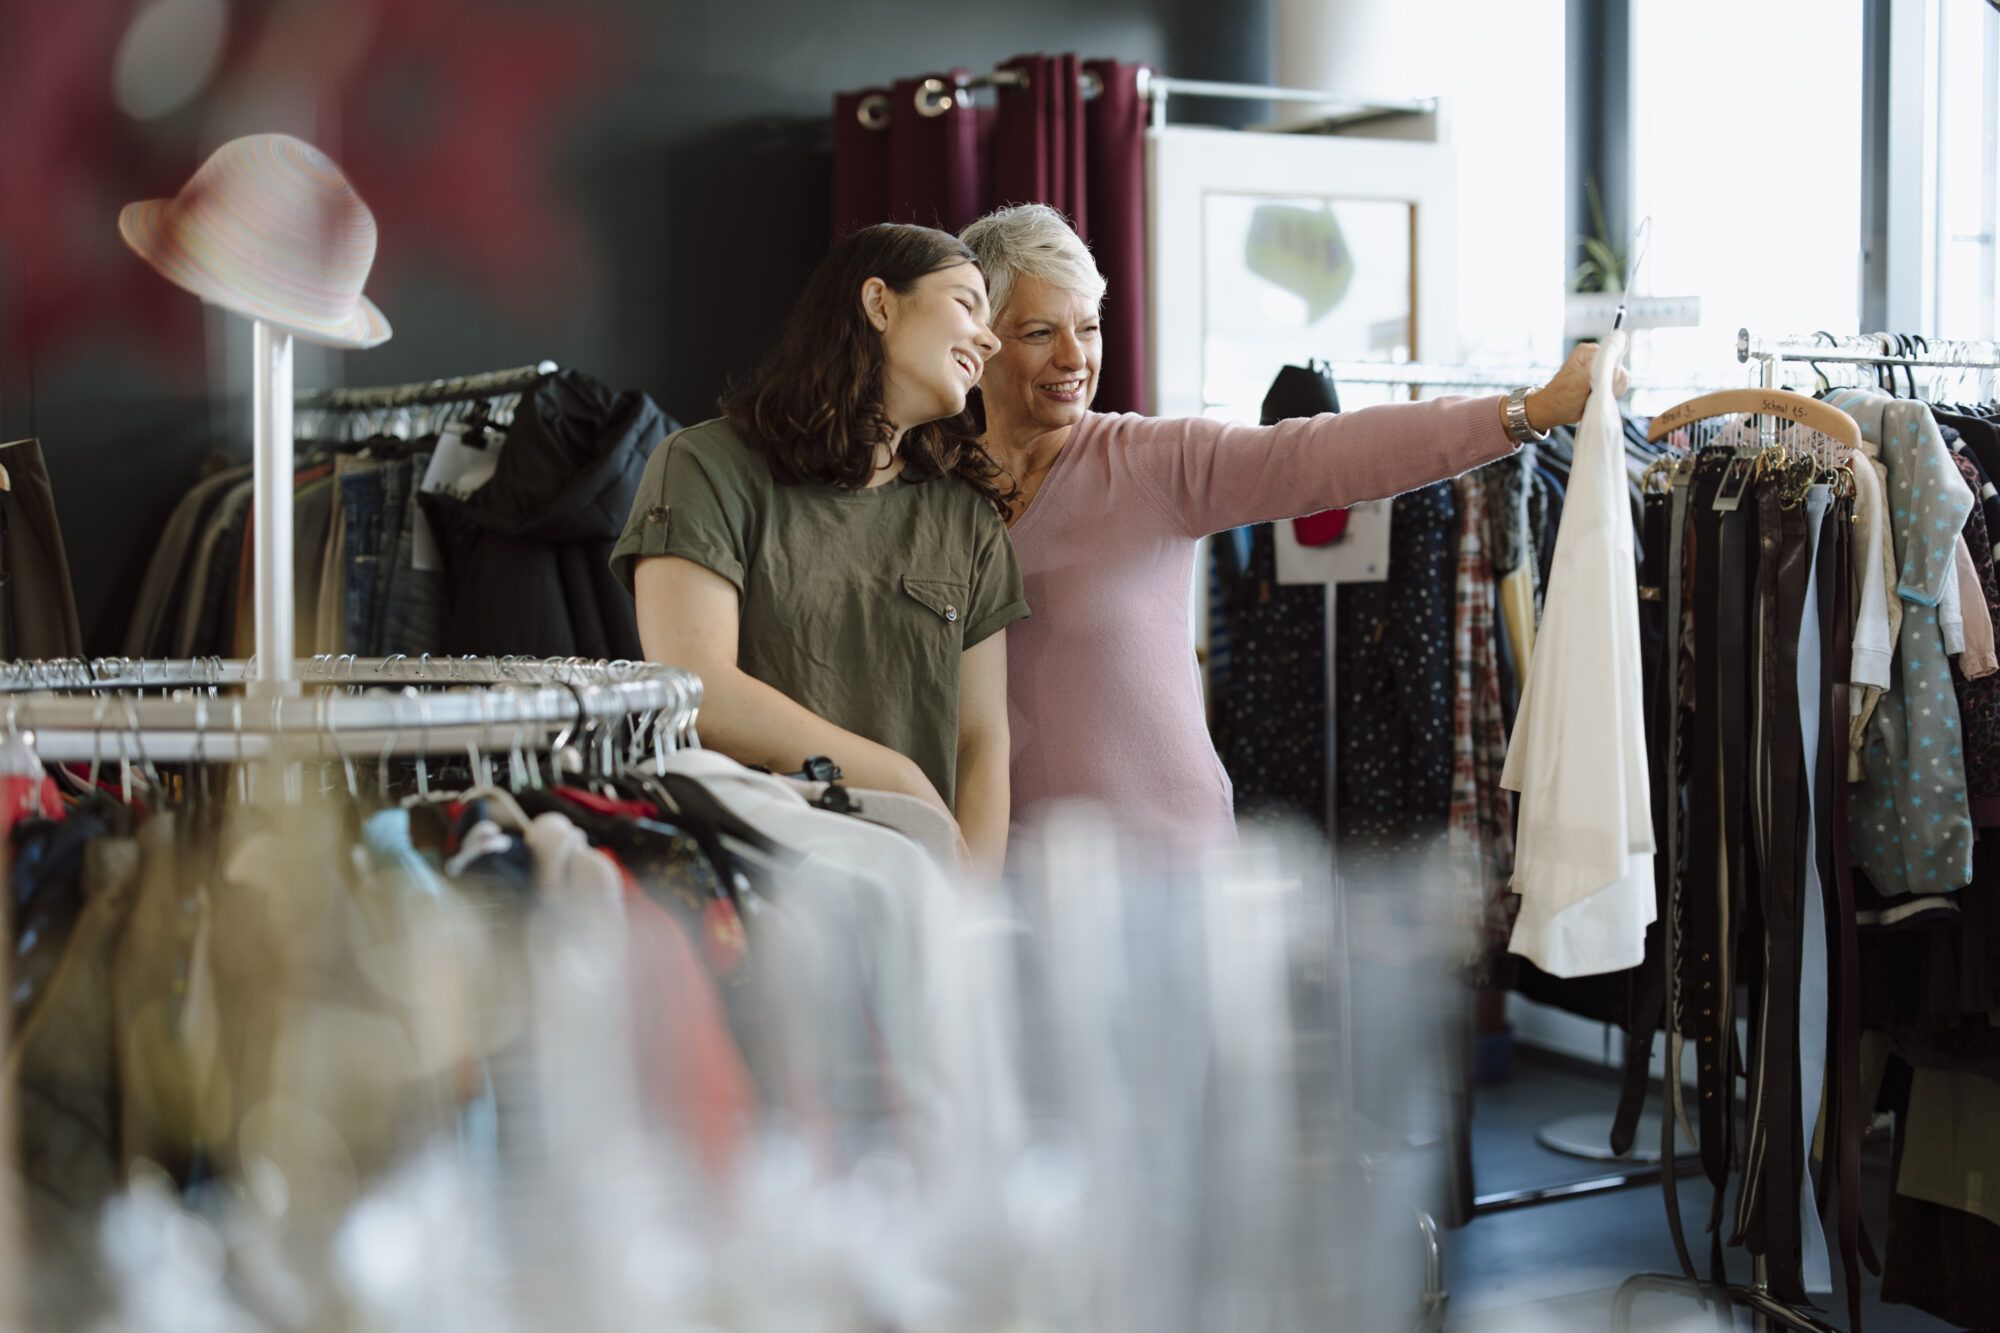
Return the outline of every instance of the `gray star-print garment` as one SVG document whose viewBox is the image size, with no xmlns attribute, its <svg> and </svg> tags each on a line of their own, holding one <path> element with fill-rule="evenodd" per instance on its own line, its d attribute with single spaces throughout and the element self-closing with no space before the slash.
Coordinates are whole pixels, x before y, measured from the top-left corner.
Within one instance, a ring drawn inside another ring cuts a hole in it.
<svg viewBox="0 0 2000 1333">
<path fill-rule="evenodd" d="M 1964 772 L 1963 735 L 1952 675 L 1939 626 L 1937 602 L 1973 501 L 1927 405 L 1866 390 L 1840 390 L 1827 399 L 1857 419 L 1866 442 L 1887 467 L 1891 527 L 1899 560 L 1898 589 L 1904 612 L 1890 683 L 1870 724 L 1863 756 L 1865 780 L 1854 787 L 1850 807 L 1850 845 L 1854 858 L 1884 894 L 1957 890 L 1971 881 L 1973 836 Z"/>
</svg>

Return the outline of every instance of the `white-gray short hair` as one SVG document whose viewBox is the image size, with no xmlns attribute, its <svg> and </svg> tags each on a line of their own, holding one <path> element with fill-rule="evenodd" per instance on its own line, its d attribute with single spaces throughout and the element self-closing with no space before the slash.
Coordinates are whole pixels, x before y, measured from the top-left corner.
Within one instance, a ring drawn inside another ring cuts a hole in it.
<svg viewBox="0 0 2000 1333">
<path fill-rule="evenodd" d="M 1094 306 L 1102 301 L 1107 285 L 1084 242 L 1061 213 L 1045 204 L 1024 204 L 999 209 L 973 222 L 961 234 L 960 239 L 975 252 L 986 280 L 992 317 L 997 320 L 1005 307 L 1016 279 L 1023 275 L 1035 276 L 1063 291 L 1083 297 Z"/>
</svg>

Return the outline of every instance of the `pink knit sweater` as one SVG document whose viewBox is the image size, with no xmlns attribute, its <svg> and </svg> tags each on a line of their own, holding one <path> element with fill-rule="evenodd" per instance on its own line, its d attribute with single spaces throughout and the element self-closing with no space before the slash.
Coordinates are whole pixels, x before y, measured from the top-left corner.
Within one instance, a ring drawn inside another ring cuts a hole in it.
<svg viewBox="0 0 2000 1333">
<path fill-rule="evenodd" d="M 1032 614 L 1008 629 L 1012 808 L 1019 822 L 1044 802 L 1066 798 L 1092 799 L 1143 823 L 1206 836 L 1233 830 L 1232 787 L 1207 733 L 1190 620 L 1196 542 L 1209 533 L 1389 496 L 1460 473 L 1511 453 L 1496 397 L 1381 406 L 1255 428 L 1192 418 L 1167 419 L 1091 413 L 1075 426 L 1030 506 L 1010 530 Z"/>
</svg>

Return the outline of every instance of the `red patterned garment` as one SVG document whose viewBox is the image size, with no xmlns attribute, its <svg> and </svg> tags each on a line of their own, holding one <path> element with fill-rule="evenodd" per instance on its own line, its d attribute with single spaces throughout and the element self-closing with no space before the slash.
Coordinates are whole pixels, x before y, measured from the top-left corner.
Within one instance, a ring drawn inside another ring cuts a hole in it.
<svg viewBox="0 0 2000 1333">
<path fill-rule="evenodd" d="M 1477 971 L 1504 954 L 1518 900 L 1509 888 L 1513 858 L 1511 797 L 1499 784 L 1508 746 L 1502 711 L 1496 623 L 1498 587 L 1493 562 L 1484 542 L 1486 494 L 1477 473 L 1456 480 L 1459 520 L 1453 650 L 1453 764 L 1448 842 L 1453 873 L 1454 900 L 1471 935 L 1468 942 Z"/>
</svg>

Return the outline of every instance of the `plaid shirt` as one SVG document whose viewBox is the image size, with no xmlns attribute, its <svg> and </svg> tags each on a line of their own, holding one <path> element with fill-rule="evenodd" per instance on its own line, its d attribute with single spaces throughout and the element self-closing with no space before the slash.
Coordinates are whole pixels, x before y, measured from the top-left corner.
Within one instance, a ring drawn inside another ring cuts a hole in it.
<svg viewBox="0 0 2000 1333">
<path fill-rule="evenodd" d="M 1497 579 L 1484 539 L 1486 494 L 1478 475 L 1456 480 L 1460 518 L 1454 624 L 1453 768 L 1449 826 L 1449 842 L 1455 894 L 1464 924 L 1471 930 L 1475 961 L 1504 953 L 1518 901 L 1509 888 L 1513 860 L 1512 797 L 1499 786 L 1508 746 L 1502 711 L 1496 634 Z"/>
</svg>

